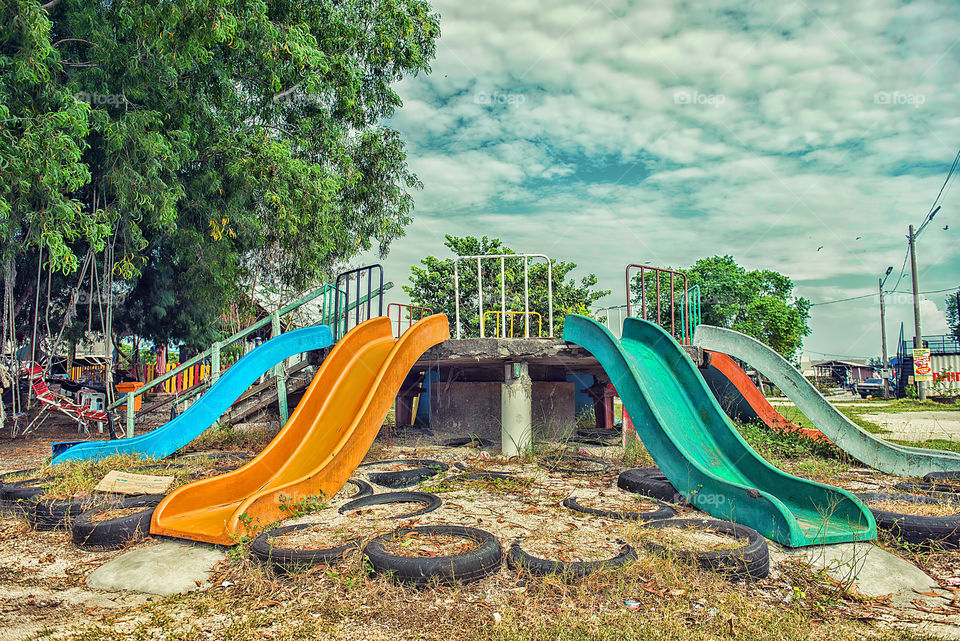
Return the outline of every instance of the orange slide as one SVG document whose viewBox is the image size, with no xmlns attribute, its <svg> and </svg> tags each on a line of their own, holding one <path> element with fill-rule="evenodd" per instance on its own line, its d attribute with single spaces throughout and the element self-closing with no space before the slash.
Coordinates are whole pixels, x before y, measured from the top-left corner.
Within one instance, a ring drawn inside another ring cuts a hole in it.
<svg viewBox="0 0 960 641">
<path fill-rule="evenodd" d="M 333 495 L 342 487 L 369 450 L 406 375 L 425 350 L 449 338 L 448 318 L 438 314 L 420 320 L 398 339 L 393 339 L 390 321 L 385 316 L 368 320 L 347 333 L 327 356 L 295 411 L 271 443 L 254 459 L 237 470 L 178 488 L 161 502 L 152 516 L 150 533 L 225 545 L 229 545 L 284 516 L 281 507 L 313 495 Z"/>
<path fill-rule="evenodd" d="M 798 432 L 812 439 L 829 441 L 819 430 L 802 428 L 783 417 L 769 402 L 744 371 L 729 355 L 720 352 L 709 351 L 711 366 L 715 368 L 733 385 L 759 419 L 773 430 Z M 723 406 L 723 399 L 718 399 Z"/>
</svg>

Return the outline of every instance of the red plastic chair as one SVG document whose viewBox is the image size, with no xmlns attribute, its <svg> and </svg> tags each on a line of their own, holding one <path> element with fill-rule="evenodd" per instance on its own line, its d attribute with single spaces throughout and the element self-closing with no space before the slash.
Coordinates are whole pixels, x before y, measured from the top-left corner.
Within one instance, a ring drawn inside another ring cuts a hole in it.
<svg viewBox="0 0 960 641">
<path fill-rule="evenodd" d="M 78 404 L 61 395 L 54 393 L 43 379 L 43 368 L 35 363 L 28 363 L 21 368 L 21 372 L 29 376 L 33 393 L 42 406 L 42 411 L 55 410 L 67 415 L 78 423 L 78 429 L 89 432 L 89 422 L 109 422 L 109 416 L 106 412 Z"/>
</svg>

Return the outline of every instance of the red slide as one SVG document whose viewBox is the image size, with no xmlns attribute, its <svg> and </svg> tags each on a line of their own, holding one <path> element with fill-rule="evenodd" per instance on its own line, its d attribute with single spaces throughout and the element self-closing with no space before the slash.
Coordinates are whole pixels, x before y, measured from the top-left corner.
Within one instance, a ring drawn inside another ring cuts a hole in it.
<svg viewBox="0 0 960 641">
<path fill-rule="evenodd" d="M 709 385 L 723 408 L 729 413 L 728 405 L 748 405 L 747 414 L 760 420 L 770 428 L 779 431 L 795 431 L 815 440 L 830 441 L 819 430 L 802 428 L 783 417 L 767 400 L 763 394 L 755 385 L 743 369 L 729 355 L 719 352 L 710 351 L 710 366 L 727 381 L 717 381 L 718 376 L 713 376 L 714 381 L 708 380 Z M 717 383 L 727 382 L 735 388 L 737 398 L 733 399 L 722 398 Z"/>
</svg>

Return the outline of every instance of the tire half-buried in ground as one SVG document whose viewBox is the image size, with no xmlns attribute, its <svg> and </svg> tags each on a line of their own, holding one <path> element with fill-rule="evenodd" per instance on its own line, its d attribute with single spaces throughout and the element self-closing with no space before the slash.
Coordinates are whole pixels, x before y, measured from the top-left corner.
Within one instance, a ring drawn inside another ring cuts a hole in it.
<svg viewBox="0 0 960 641">
<path fill-rule="evenodd" d="M 377 465 L 396 464 L 403 464 L 412 466 L 407 469 L 368 473 L 369 480 L 375 484 L 394 489 L 400 489 L 413 486 L 448 469 L 447 465 L 439 461 L 424 459 L 400 459 L 366 463 L 359 466 L 361 468 Z"/>
<path fill-rule="evenodd" d="M 561 502 L 563 506 L 575 511 L 592 515 L 621 520 L 635 520 L 639 521 L 669 519 L 676 516 L 677 512 L 672 508 L 655 500 L 656 509 L 644 512 L 638 512 L 622 510 L 607 510 L 594 508 L 580 504 L 575 497 L 568 497 Z"/>
<path fill-rule="evenodd" d="M 280 527 L 272 530 L 258 536 L 251 545 L 250 550 L 254 557 L 264 563 L 273 567 L 276 572 L 285 573 L 300 571 L 321 564 L 332 564 L 343 560 L 347 553 L 360 547 L 360 540 L 351 541 L 341 545 L 327 548 L 311 549 L 300 549 L 279 547 L 272 545 L 272 540 L 296 532 L 316 527 L 317 523 L 302 523 Z"/>
<path fill-rule="evenodd" d="M 906 543 L 939 545 L 946 548 L 960 548 L 960 502 L 931 497 L 906 494 L 888 493 L 863 493 L 856 496 L 868 506 L 876 521 L 878 529 L 888 532 L 892 536 Z M 903 502 L 924 505 L 942 505 L 946 503 L 957 508 L 958 514 L 947 516 L 927 516 L 908 514 L 873 508 L 870 504 L 879 502 Z"/>
<path fill-rule="evenodd" d="M 72 525 L 72 539 L 75 545 L 85 549 L 119 549 L 128 543 L 149 537 L 150 522 L 153 512 L 164 496 L 155 494 L 120 498 L 107 504 L 80 513 L 75 519 Z M 132 513 L 112 518 L 103 518 L 108 512 L 114 510 L 132 511 Z"/>
<path fill-rule="evenodd" d="M 541 467 L 552 473 L 559 473 L 583 475 L 600 474 L 604 472 L 610 468 L 610 463 L 604 460 L 580 456 L 566 456 L 550 460 L 546 460 L 541 463 Z"/>
<path fill-rule="evenodd" d="M 420 492 L 393 492 L 389 493 L 376 494 L 355 499 L 348 502 L 338 508 L 338 512 L 342 514 L 357 509 L 370 506 L 397 503 L 418 503 L 424 505 L 421 509 L 405 514 L 393 517 L 395 519 L 401 519 L 421 515 L 435 510 L 443 503 L 437 495 Z"/>
<path fill-rule="evenodd" d="M 551 575 L 556 575 L 569 580 L 579 579 L 604 569 L 619 568 L 637 557 L 636 552 L 629 544 L 621 542 L 621 546 L 617 555 L 612 558 L 594 561 L 581 561 L 569 562 L 549 560 L 535 557 L 522 550 L 518 542 L 514 542 L 511 546 L 507 555 L 508 563 L 511 567 L 527 570 L 533 574 L 542 576 Z"/>
<path fill-rule="evenodd" d="M 435 580 L 442 584 L 466 583 L 482 579 L 497 570 L 501 566 L 502 552 L 499 542 L 493 534 L 479 529 L 459 526 L 433 525 L 413 528 L 402 528 L 390 533 L 371 539 L 362 549 L 375 572 L 392 575 L 396 580 L 417 585 L 425 585 Z M 419 534 L 460 537 L 471 540 L 477 544 L 475 548 L 466 552 L 450 556 L 423 557 L 403 556 L 389 553 L 384 543 L 393 538 Z"/>
<path fill-rule="evenodd" d="M 111 496 L 85 496 L 66 499 L 41 499 L 33 504 L 33 508 L 26 511 L 27 520 L 34 529 L 40 531 L 48 531 L 58 529 L 70 529 L 72 521 L 80 514 L 98 504 L 111 504 L 117 499 Z"/>
<path fill-rule="evenodd" d="M 643 529 L 678 528 L 688 528 L 700 531 L 733 536 L 739 539 L 746 539 L 746 543 L 734 549 L 702 551 L 683 549 L 672 549 L 651 541 L 644 542 L 645 549 L 656 554 L 672 554 L 677 557 L 692 561 L 701 567 L 722 573 L 735 578 L 749 580 L 759 580 L 767 577 L 769 573 L 769 549 L 766 540 L 756 531 L 746 526 L 725 521 L 709 519 L 667 519 L 669 520 L 649 521 L 643 525 Z"/>
<path fill-rule="evenodd" d="M 442 441 L 439 445 L 446 447 L 474 447 L 481 448 L 493 446 L 493 442 L 487 439 L 479 437 L 468 437 L 464 438 L 455 438 Z"/>
<path fill-rule="evenodd" d="M 680 494 L 657 467 L 651 468 L 638 468 L 626 470 L 619 475 L 617 483 L 618 487 L 626 491 L 652 497 L 668 503 L 683 505 L 687 503 L 686 499 Z"/>
</svg>

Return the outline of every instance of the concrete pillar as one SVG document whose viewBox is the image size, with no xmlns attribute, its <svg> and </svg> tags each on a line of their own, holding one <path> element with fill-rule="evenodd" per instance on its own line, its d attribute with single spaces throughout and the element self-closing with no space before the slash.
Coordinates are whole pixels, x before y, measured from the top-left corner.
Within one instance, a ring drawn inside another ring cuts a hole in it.
<svg viewBox="0 0 960 641">
<path fill-rule="evenodd" d="M 533 444 L 531 415 L 532 411 L 532 382 L 529 376 L 527 362 L 506 364 L 505 369 L 505 381 L 502 385 L 501 400 L 501 451 L 506 456 L 517 456 Z"/>
</svg>

